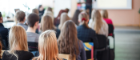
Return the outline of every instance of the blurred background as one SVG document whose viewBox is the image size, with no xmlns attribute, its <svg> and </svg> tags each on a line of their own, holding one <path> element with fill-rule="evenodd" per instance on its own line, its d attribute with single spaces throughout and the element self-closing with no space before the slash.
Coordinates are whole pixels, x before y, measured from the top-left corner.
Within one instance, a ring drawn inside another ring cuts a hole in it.
<svg viewBox="0 0 140 60">
<path fill-rule="evenodd" d="M 109 18 L 111 18 L 115 27 L 115 32 L 114 30 L 115 38 L 115 60 L 140 60 L 140 25 L 140 0 L 92 0 L 92 4 L 88 7 L 93 7 L 91 9 L 91 10 L 96 9 L 102 10 L 103 9 L 107 9 L 108 11 Z M 60 10 L 65 9 L 69 9 L 69 13 L 68 14 L 70 18 L 72 18 L 74 14 L 74 13 L 77 9 L 81 10 L 87 10 L 89 13 L 91 13 L 89 8 L 89 10 L 86 9 L 86 0 L 0 0 L 0 10 L 2 13 L 3 18 L 4 22 L 5 23 L 3 23 L 6 28 L 9 28 L 13 26 L 14 25 L 14 21 L 15 11 L 17 10 L 21 10 L 25 12 L 27 17 L 28 15 L 28 14 L 32 12 L 32 9 L 37 8 L 38 10 L 38 6 L 41 5 L 46 9 L 49 7 L 51 7 L 53 9 L 54 17 L 55 19 L 59 13 Z M 113 49 L 113 40 L 110 36 L 110 45 Z"/>
</svg>

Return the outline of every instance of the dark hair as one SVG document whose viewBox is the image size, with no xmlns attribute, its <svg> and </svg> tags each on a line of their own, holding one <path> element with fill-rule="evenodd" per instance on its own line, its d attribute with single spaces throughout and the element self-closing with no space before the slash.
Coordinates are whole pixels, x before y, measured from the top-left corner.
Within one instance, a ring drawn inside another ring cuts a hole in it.
<svg viewBox="0 0 140 60">
<path fill-rule="evenodd" d="M 27 22 L 28 24 L 28 26 L 33 27 L 34 27 L 34 24 L 39 21 L 39 16 L 37 14 L 33 13 L 29 14 Z"/>
<path fill-rule="evenodd" d="M 42 7 L 42 5 L 39 5 L 38 9 Z"/>
<path fill-rule="evenodd" d="M 17 11 L 16 14 L 16 18 L 18 22 L 19 22 L 23 21 L 25 17 L 25 13 L 22 11 Z"/>
<path fill-rule="evenodd" d="M 69 11 L 69 9 L 67 8 L 65 10 L 67 14 Z"/>
<path fill-rule="evenodd" d="M 0 13 L 0 17 L 2 17 L 1 11 Z"/>
<path fill-rule="evenodd" d="M 80 13 L 80 10 L 77 9 L 75 12 L 73 17 L 72 20 L 76 25 L 79 25 L 78 21 L 78 17 Z"/>
<path fill-rule="evenodd" d="M 58 39 L 58 41 L 59 53 L 66 54 L 70 54 L 70 56 L 71 60 L 75 60 L 73 59 L 76 58 L 79 53 L 79 44 L 78 46 L 79 40 L 77 36 L 77 30 L 75 25 L 73 21 L 69 20 L 70 21 L 66 21 L 62 27 L 60 35 Z"/>
</svg>

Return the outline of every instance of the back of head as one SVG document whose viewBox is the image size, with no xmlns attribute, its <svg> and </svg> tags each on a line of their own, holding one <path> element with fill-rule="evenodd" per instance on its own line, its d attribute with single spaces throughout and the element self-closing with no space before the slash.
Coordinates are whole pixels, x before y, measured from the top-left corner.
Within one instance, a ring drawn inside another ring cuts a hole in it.
<svg viewBox="0 0 140 60">
<path fill-rule="evenodd" d="M 36 13 L 38 16 L 39 14 L 38 8 L 37 10 L 36 8 L 32 10 L 32 13 Z"/>
<path fill-rule="evenodd" d="M 74 14 L 73 19 L 72 17 L 73 22 L 77 25 L 79 25 L 78 21 L 78 17 L 80 13 L 80 10 L 77 9 Z"/>
<path fill-rule="evenodd" d="M 67 14 L 69 11 L 69 9 L 67 8 L 65 10 Z"/>
<path fill-rule="evenodd" d="M 40 56 L 37 58 L 40 60 L 57 60 L 58 56 L 57 58 L 58 52 L 57 39 L 55 33 L 56 32 L 52 30 L 48 30 L 42 33 L 41 34 L 39 38 L 39 50 Z"/>
<path fill-rule="evenodd" d="M 39 5 L 38 9 L 39 7 L 39 10 L 42 6 L 43 5 Z"/>
<path fill-rule="evenodd" d="M 25 29 L 20 26 L 13 26 L 10 30 L 9 37 L 10 51 L 10 53 L 14 53 L 15 49 L 15 47 L 19 47 L 20 49 L 24 51 L 28 51 L 28 47 L 27 40 L 26 31 L 24 30 Z"/>
<path fill-rule="evenodd" d="M 19 22 L 23 22 L 25 18 L 25 13 L 22 11 L 17 11 L 15 16 L 17 21 Z"/>
<path fill-rule="evenodd" d="M 41 31 L 43 32 L 47 30 L 52 29 L 53 29 L 54 31 L 55 27 L 53 23 L 53 21 L 51 17 L 52 16 L 46 15 L 45 14 L 42 18 L 41 23 Z"/>
<path fill-rule="evenodd" d="M 27 22 L 29 27 L 34 27 L 35 23 L 38 22 L 39 22 L 39 16 L 37 14 L 33 13 L 32 13 L 30 14 L 29 14 Z"/>
<path fill-rule="evenodd" d="M 49 6 L 47 10 L 52 12 L 52 8 L 50 7 Z"/>
<path fill-rule="evenodd" d="M 60 35 L 58 40 L 59 40 L 58 44 L 59 48 L 59 53 L 66 54 L 70 54 L 72 59 L 73 60 L 79 53 L 78 40 L 77 34 L 77 30 L 73 21 L 69 20 L 70 21 L 66 21 L 62 27 Z"/>
<path fill-rule="evenodd" d="M 79 15 L 79 19 L 78 20 L 80 21 L 80 25 L 83 25 L 87 27 L 88 28 L 89 28 L 88 23 L 89 19 L 87 13 L 85 12 L 81 12 Z"/>
<path fill-rule="evenodd" d="M 102 12 L 101 13 L 103 18 L 108 18 L 108 14 L 107 10 L 102 10 Z"/>
<path fill-rule="evenodd" d="M 68 13 L 62 13 L 60 19 L 60 23 L 58 28 L 61 29 L 62 25 L 63 27 L 64 22 L 69 20 L 69 18 L 67 14 Z"/>
<path fill-rule="evenodd" d="M 100 13 L 99 10 L 93 10 L 92 13 L 92 18 L 93 22 L 92 23 L 94 22 L 95 25 L 90 27 L 93 29 L 94 29 L 97 34 L 98 34 L 103 24 L 102 18 Z"/>
</svg>

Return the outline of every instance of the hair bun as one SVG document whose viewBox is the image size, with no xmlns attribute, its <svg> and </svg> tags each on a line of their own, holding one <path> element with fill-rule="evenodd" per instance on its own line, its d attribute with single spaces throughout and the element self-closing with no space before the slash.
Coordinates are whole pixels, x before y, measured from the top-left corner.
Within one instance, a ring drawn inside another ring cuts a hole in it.
<svg viewBox="0 0 140 60">
<path fill-rule="evenodd" d="M 86 21 L 86 19 L 84 18 L 82 18 L 82 21 Z"/>
</svg>

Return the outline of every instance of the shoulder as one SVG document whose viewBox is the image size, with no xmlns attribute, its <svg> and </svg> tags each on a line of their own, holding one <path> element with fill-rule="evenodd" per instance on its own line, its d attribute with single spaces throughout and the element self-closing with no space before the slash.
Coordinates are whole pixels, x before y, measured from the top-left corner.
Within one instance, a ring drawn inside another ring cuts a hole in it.
<svg viewBox="0 0 140 60">
<path fill-rule="evenodd" d="M 95 31 L 93 29 L 89 28 L 89 31 L 95 33 Z"/>
<path fill-rule="evenodd" d="M 30 57 L 33 57 L 33 54 L 31 52 L 25 51 L 16 51 L 16 54 L 22 55 Z"/>
<path fill-rule="evenodd" d="M 17 59 L 15 58 L 16 56 L 12 54 L 7 51 L 4 51 L 3 55 L 2 56 L 2 60 L 6 60 L 13 59 Z"/>
<path fill-rule="evenodd" d="M 10 53 L 8 51 L 4 51 L 3 55 L 10 55 Z"/>
</svg>

